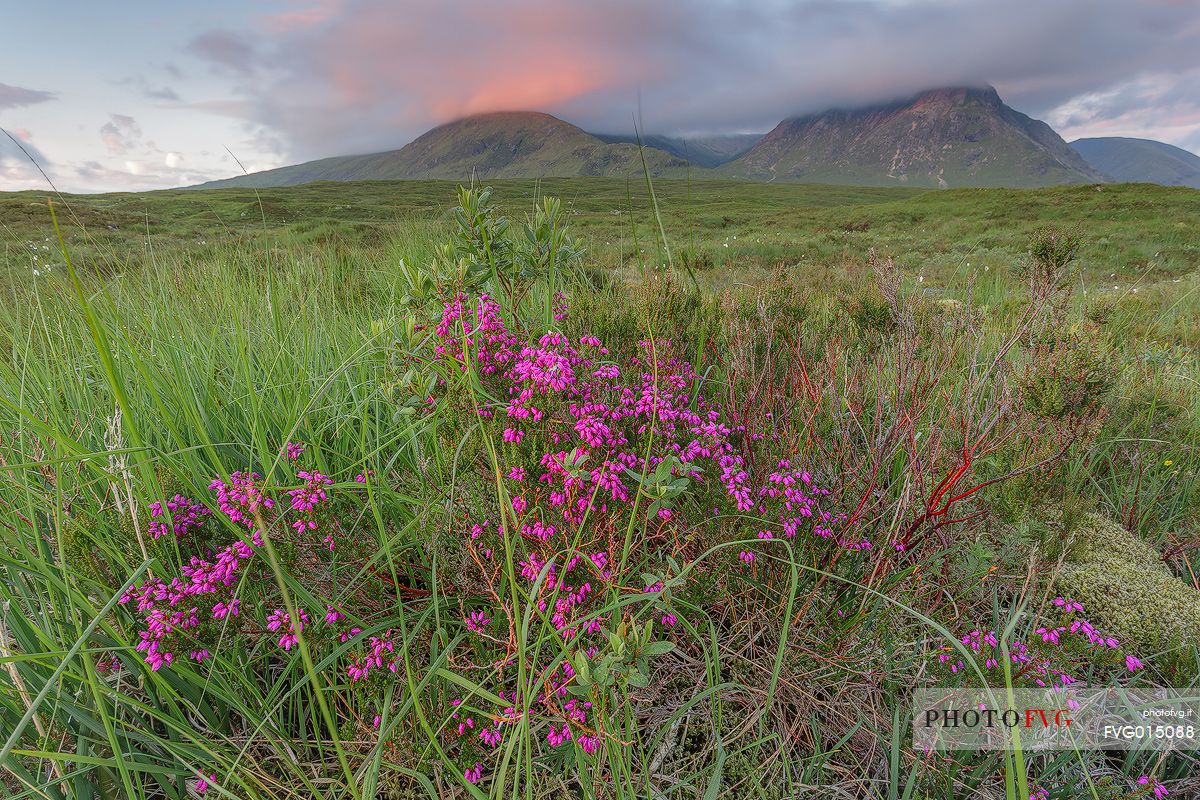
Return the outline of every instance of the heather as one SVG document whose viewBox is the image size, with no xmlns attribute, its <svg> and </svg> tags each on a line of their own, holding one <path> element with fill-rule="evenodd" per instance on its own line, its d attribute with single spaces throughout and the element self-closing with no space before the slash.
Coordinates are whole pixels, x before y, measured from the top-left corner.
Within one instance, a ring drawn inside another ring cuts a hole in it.
<svg viewBox="0 0 1200 800">
<path fill-rule="evenodd" d="M 939 268 L 936 250 L 961 246 L 906 216 L 897 224 L 932 253 L 926 260 L 872 238 L 859 251 L 776 253 L 759 244 L 741 281 L 713 257 L 726 237 L 763 237 L 778 212 L 765 203 L 741 233 L 690 239 L 665 192 L 665 218 L 632 191 L 616 222 L 581 219 L 569 197 L 513 200 L 501 188 L 447 196 L 433 222 L 406 220 L 376 244 L 341 233 L 318 240 L 254 225 L 230 243 L 205 236 L 119 265 L 87 255 L 113 246 L 97 234 L 68 270 L 71 243 L 35 281 L 13 282 L 0 361 L 0 541 L 4 542 L 0 730 L 11 797 L 966 797 L 1125 798 L 1194 795 L 1194 754 L 932 755 L 911 748 L 909 691 L 925 685 L 1195 685 L 1199 667 L 1194 546 L 1196 483 L 1195 249 L 1167 214 L 1137 247 L 1158 251 L 1131 287 L 1104 290 L 1116 231 L 1048 214 L 1012 245 L 1001 230 L 971 250 L 987 269 Z M 907 207 L 868 193 L 815 214 L 857 216 L 837 237 L 860 236 Z M 1084 189 L 1021 194 L 1034 204 Z M 267 219 L 271 197 L 246 209 Z"/>
</svg>

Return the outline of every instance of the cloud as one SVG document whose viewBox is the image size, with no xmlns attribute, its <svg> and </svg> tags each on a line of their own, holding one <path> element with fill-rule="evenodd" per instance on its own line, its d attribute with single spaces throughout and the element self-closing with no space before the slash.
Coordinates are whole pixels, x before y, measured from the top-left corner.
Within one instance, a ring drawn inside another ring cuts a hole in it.
<svg viewBox="0 0 1200 800">
<path fill-rule="evenodd" d="M 181 98 L 175 90 L 168 86 L 158 87 L 159 88 L 148 87 L 142 92 L 147 99 L 169 102 L 180 102 Z"/>
<path fill-rule="evenodd" d="M 1160 96 L 1183 95 L 1161 118 L 1162 124 L 1187 127 L 1187 117 L 1175 114 L 1195 100 L 1195 52 L 1200 52 L 1200 7 L 1192 3 L 1109 0 L 1011 0 L 1001 5 L 985 0 L 803 0 L 799 2 L 735 0 L 608 0 L 516 0 L 504 4 L 479 0 L 410 0 L 401 16 L 389 0 L 344 0 L 264 21 L 257 47 L 243 35 L 217 28 L 192 41 L 191 53 L 239 78 L 235 92 L 240 118 L 281 138 L 293 159 L 398 147 L 431 126 L 467 114 L 498 109 L 533 108 L 554 113 L 593 131 L 628 131 L 640 104 L 647 130 L 666 133 L 766 130 L 788 115 L 901 97 L 928 87 L 991 82 L 1012 105 L 1034 115 L 1046 115 L 1083 96 L 1113 92 L 1141 74 L 1165 82 Z M 1106 114 L 1135 113 L 1144 96 L 1116 94 L 1107 101 Z"/>
<path fill-rule="evenodd" d="M 339 11 L 342 4 L 340 0 L 315 0 L 310 6 L 292 11 L 283 12 L 267 16 L 264 21 L 268 30 L 279 31 L 288 31 L 309 28 L 324 22 L 332 17 Z"/>
<path fill-rule="evenodd" d="M 58 189 L 68 191 L 95 191 L 138 190 L 195 184 L 226 176 L 224 169 L 193 165 L 182 152 L 160 150 L 153 141 L 143 140 L 140 126 L 134 118 L 127 115 L 113 114 L 102 129 L 102 140 L 121 149 L 108 164 L 94 159 L 51 161 L 35 143 L 33 134 L 25 128 L 5 129 L 13 138 L 0 132 L 0 191 L 49 188 L 43 169 Z"/>
<path fill-rule="evenodd" d="M 34 167 L 30 162 L 30 158 L 43 168 L 50 166 L 50 161 L 34 142 L 32 133 L 24 128 L 15 128 L 6 130 L 13 138 L 0 132 L 0 160 Z"/>
<path fill-rule="evenodd" d="M 1194 149 L 1200 144 L 1200 94 L 1190 88 L 1200 84 L 1200 68 L 1178 73 L 1147 73 L 1099 91 L 1084 93 L 1069 100 L 1048 113 L 1047 120 L 1068 140 L 1091 136 L 1127 136 L 1145 138 L 1158 138 Z"/>
<path fill-rule="evenodd" d="M 55 93 L 45 91 L 29 89 L 0 82 L 0 110 L 27 106 L 52 100 L 56 97 Z"/>
<path fill-rule="evenodd" d="M 46 187 L 46 182 L 40 170 L 52 171 L 51 162 L 35 144 L 31 132 L 23 128 L 14 128 L 0 133 L 0 191 L 8 191 Z"/>
<path fill-rule="evenodd" d="M 142 134 L 141 128 L 133 117 L 120 114 L 110 114 L 110 120 L 100 128 L 100 138 L 109 152 L 114 155 L 123 155 L 134 149 L 139 145 Z"/>
<path fill-rule="evenodd" d="M 204 32 L 193 38 L 187 47 L 189 51 L 203 60 L 218 68 L 243 76 L 250 76 L 254 71 L 258 57 L 253 41 L 246 35 L 226 29 L 213 29 Z"/>
</svg>

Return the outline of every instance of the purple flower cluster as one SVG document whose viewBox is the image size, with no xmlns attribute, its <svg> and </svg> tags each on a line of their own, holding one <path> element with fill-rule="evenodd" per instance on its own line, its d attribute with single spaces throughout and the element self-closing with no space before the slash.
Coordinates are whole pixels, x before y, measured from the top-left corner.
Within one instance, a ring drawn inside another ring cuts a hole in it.
<svg viewBox="0 0 1200 800">
<path fill-rule="evenodd" d="M 1040 625 L 1034 630 L 1035 638 L 1028 643 L 1019 640 L 1012 642 L 1007 656 L 1015 667 L 1017 677 L 1039 687 L 1070 685 L 1076 680 L 1071 673 L 1073 652 L 1068 646 L 1068 637 L 1073 637 L 1076 643 L 1094 656 L 1095 651 L 1116 651 L 1121 643 L 1114 637 L 1103 635 L 1087 620 L 1076 615 L 1084 610 L 1079 603 L 1068 598 L 1056 597 L 1051 604 L 1059 610 L 1060 618 L 1057 625 Z M 986 670 L 998 668 L 1002 656 L 996 631 L 973 630 L 959 638 Z M 937 655 L 937 660 L 955 674 L 965 669 L 965 664 L 948 649 Z M 1130 653 L 1124 656 L 1124 665 L 1130 673 L 1144 668 L 1142 662 Z"/>
<path fill-rule="evenodd" d="M 249 542 L 238 540 L 226 547 L 211 561 L 194 556 L 180 570 L 182 576 L 169 579 L 153 578 L 131 588 L 118 600 L 122 604 L 132 604 L 143 617 L 144 625 L 137 650 L 145 652 L 145 660 L 154 672 L 173 662 L 177 648 L 187 649 L 189 656 L 198 662 L 206 660 L 210 654 L 206 648 L 194 646 L 197 639 L 195 631 L 202 623 L 201 607 L 206 609 L 208 618 L 215 620 L 238 616 L 240 602 L 234 595 L 234 586 L 244 563 L 262 543 L 256 530 Z"/>
<path fill-rule="evenodd" d="M 269 526 L 282 523 L 283 517 L 266 518 L 277 509 L 276 501 L 257 472 L 233 472 L 228 482 L 218 478 L 211 483 L 220 512 L 236 525 L 247 527 L 249 534 L 218 551 L 190 556 L 175 578 L 155 577 L 131 587 L 118 601 L 137 610 L 143 624 L 137 649 L 145 653 L 145 661 L 154 672 L 175 662 L 180 653 L 199 663 L 211 658 L 211 651 L 203 644 L 213 623 L 227 625 L 241 617 L 242 598 L 238 596 L 238 585 L 244 577 L 244 567 L 264 544 L 259 523 Z M 315 531 L 317 510 L 331 499 L 327 488 L 333 481 L 319 472 L 297 471 L 302 486 L 286 491 L 297 519 L 289 524 L 299 533 Z M 178 538 L 196 529 L 211 512 L 199 503 L 178 494 L 165 505 L 170 514 L 171 530 Z M 265 616 L 266 629 L 277 634 L 279 647 L 290 651 L 309 618 L 305 609 L 297 608 L 294 619 L 279 607 Z M 157 539 L 168 531 L 163 505 L 152 504 L 150 529 Z M 290 460 L 299 459 L 305 447 L 291 441 L 284 448 Z M 330 606 L 324 619 L 341 618 L 340 613 Z M 326 536 L 325 544 L 332 550 L 332 536 Z"/>
<path fill-rule="evenodd" d="M 233 472 L 228 485 L 218 478 L 210 484 L 210 488 L 216 492 L 219 509 L 235 523 L 243 524 L 248 528 L 253 528 L 255 523 L 254 515 L 274 508 L 275 501 L 264 494 L 260 484 L 262 476 L 254 472 Z"/>
<path fill-rule="evenodd" d="M 485 665 L 510 664 L 516 635 L 498 628 L 491 618 L 514 619 L 494 556 L 509 541 L 523 589 L 563 638 L 570 652 L 593 658 L 607 646 L 601 634 L 608 620 L 595 609 L 623 585 L 611 566 L 619 561 L 619 543 L 632 515 L 645 515 L 654 496 L 646 534 L 649 543 L 676 537 L 704 519 L 690 519 L 678 487 L 713 493 L 714 514 L 720 516 L 722 506 L 738 514 L 759 513 L 789 540 L 804 532 L 849 549 L 863 549 L 864 539 L 844 536 L 845 518 L 821 507 L 829 495 L 807 471 L 784 460 L 760 482 L 753 478 L 744 449 L 765 438 L 726 423 L 722 410 L 705 399 L 702 380 L 691 365 L 677 356 L 670 340 L 642 340 L 630 356 L 618 360 L 600 339 L 586 334 L 575 340 L 556 330 L 529 339 L 509 331 L 497 303 L 485 295 L 473 300 L 461 294 L 444 305 L 434 348 L 438 358 L 459 373 L 475 373 L 492 402 L 469 405 L 501 444 L 502 470 L 510 500 L 506 508 L 486 508 L 462 520 L 464 543 L 490 587 L 495 607 L 471 611 L 463 620 L 481 648 L 493 650 Z M 567 694 L 575 673 L 568 663 L 541 666 L 544 691 L 535 708 L 551 748 L 574 743 L 585 755 L 597 752 L 605 734 L 590 720 L 590 703 Z M 475 739 L 486 746 L 496 746 L 512 710 L 496 710 Z M 654 616 L 668 632 L 680 618 L 662 602 Z M 481 760 L 465 772 L 474 782 L 483 779 Z M 754 550 L 744 549 L 739 556 L 747 565 L 755 561 Z M 503 684 L 493 692 L 506 698 Z"/>
<path fill-rule="evenodd" d="M 166 502 L 164 512 L 164 505 L 157 501 L 150 504 L 151 520 L 147 528 L 155 540 L 172 532 L 178 538 L 182 538 L 192 531 L 199 528 L 203 522 L 203 518 L 211 513 L 207 507 L 177 493 L 172 499 Z"/>
</svg>

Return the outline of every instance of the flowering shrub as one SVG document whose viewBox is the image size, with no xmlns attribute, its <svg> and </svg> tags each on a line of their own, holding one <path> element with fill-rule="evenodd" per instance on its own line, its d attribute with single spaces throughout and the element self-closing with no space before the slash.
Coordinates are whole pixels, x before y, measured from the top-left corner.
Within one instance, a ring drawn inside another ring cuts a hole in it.
<svg viewBox="0 0 1200 800">
<path fill-rule="evenodd" d="M 641 340 L 631 356 L 617 360 L 599 339 L 585 335 L 574 341 L 554 330 L 532 339 L 509 329 L 495 300 L 460 295 L 446 304 L 435 330 L 434 355 L 445 376 L 446 401 L 462 404 L 496 446 L 496 467 L 481 486 L 494 488 L 492 499 L 478 501 L 457 520 L 464 553 L 479 591 L 463 598 L 463 626 L 473 640 L 473 656 L 461 669 L 488 674 L 488 692 L 504 701 L 503 707 L 481 707 L 480 697 L 455 700 L 448 708 L 448 735 L 470 783 L 486 779 L 490 753 L 502 743 L 507 729 L 526 712 L 550 749 L 572 746 L 591 757 L 613 736 L 595 710 L 608 693 L 626 692 L 649 682 L 649 658 L 668 652 L 672 643 L 658 640 L 681 622 L 668 574 L 679 570 L 670 554 L 688 552 L 700 530 L 718 530 L 709 520 L 754 515 L 757 521 L 728 523 L 726 535 L 768 540 L 806 535 L 852 550 L 871 550 L 866 538 L 846 535 L 843 516 L 826 508 L 829 494 L 804 467 L 785 459 L 757 480 L 748 465 L 747 450 L 766 437 L 726 423 L 720 408 L 705 399 L 700 375 L 663 340 Z M 142 622 L 140 650 L 154 672 L 184 659 L 206 662 L 226 628 L 251 638 L 268 636 L 281 653 L 292 652 L 303 637 L 317 646 L 350 646 L 339 667 L 352 685 L 387 679 L 401 669 L 396 631 L 363 632 L 371 607 L 347 608 L 334 602 L 338 587 L 330 583 L 316 553 L 338 558 L 339 506 L 358 503 L 345 492 L 368 484 L 366 470 L 342 488 L 316 469 L 301 467 L 305 447 L 291 441 L 282 448 L 295 479 L 291 485 L 270 486 L 259 472 L 239 471 L 211 483 L 219 513 L 246 533 L 216 552 L 194 553 L 174 577 L 154 577 L 131 588 L 120 602 L 135 609 Z M 321 607 L 288 609 L 272 591 L 256 589 L 253 606 L 243 585 L 267 535 L 292 547 L 287 567 L 331 598 Z M 519 681 L 515 670 L 520 614 L 510 587 L 514 581 L 561 644 L 556 652 L 544 652 Z M 178 496 L 153 512 L 158 536 L 171 532 L 181 541 L 207 517 L 205 506 Z M 644 598 L 640 610 L 613 616 L 614 603 L 629 590 Z M 754 566 L 757 547 L 742 545 L 737 563 Z M 645 570 L 645 579 L 630 588 L 634 568 Z M 568 312 L 560 297 L 554 315 L 561 321 Z"/>
<path fill-rule="evenodd" d="M 1090 622 L 1081 616 L 1084 607 L 1072 599 L 1059 596 L 1052 601 L 1052 608 L 1057 610 L 1057 617 L 1053 622 L 1041 621 L 1027 641 L 1014 640 L 1008 648 L 1008 658 L 1011 662 L 1014 684 L 1021 686 L 1033 685 L 1041 688 L 1069 685 L 1079 679 L 1081 671 L 1098 666 L 1118 666 L 1130 673 L 1143 669 L 1143 663 L 1134 654 L 1122 653 L 1120 641 L 1116 637 L 1102 633 Z M 977 664 L 985 672 L 999 670 L 1004 657 L 996 631 L 975 629 L 961 637 L 959 641 L 970 650 Z M 964 662 L 948 647 L 936 656 L 939 663 L 948 667 L 953 675 L 965 670 Z"/>
<path fill-rule="evenodd" d="M 782 450 L 776 432 L 738 425 L 707 395 L 705 381 L 668 340 L 643 340 L 621 357 L 592 335 L 570 337 L 556 329 L 533 335 L 510 326 L 494 298 L 459 294 L 445 304 L 430 336 L 431 368 L 441 375 L 438 404 L 480 434 L 464 487 L 452 505 L 457 600 L 466 642 L 451 653 L 451 666 L 477 690 L 439 698 L 442 746 L 468 784 L 491 781 L 500 749 L 518 722 L 568 763 L 621 756 L 624 738 L 615 709 L 629 706 L 631 693 L 650 686 L 652 660 L 671 652 L 690 622 L 678 594 L 685 589 L 678 560 L 693 560 L 715 543 L 735 575 L 770 570 L 776 538 L 868 564 L 874 558 L 909 557 L 904 553 L 876 554 L 869 534 L 837 505 L 832 476 Z M 152 508 L 155 536 L 174 535 L 189 556 L 175 576 L 155 576 L 131 588 L 120 601 L 135 610 L 141 623 L 139 649 L 153 672 L 187 660 L 205 664 L 230 630 L 251 645 L 266 641 L 275 657 L 291 658 L 302 643 L 329 656 L 354 698 L 370 704 L 377 729 L 383 685 L 405 671 L 401 631 L 386 628 L 379 596 L 340 584 L 335 564 L 358 553 L 364 575 L 371 545 L 343 535 L 344 525 L 376 477 L 365 469 L 342 485 L 305 462 L 305 446 L 284 443 L 286 481 L 278 486 L 251 470 L 212 481 L 216 509 L 241 535 L 219 550 L 201 552 L 190 535 L 211 516 L 202 504 L 181 496 Z M 1009 649 L 1019 680 L 1041 686 L 1070 684 L 1086 663 L 1122 663 L 1132 673 L 1143 664 L 1082 617 L 1078 602 L 1057 598 L 1057 619 Z M 261 550 L 278 544 L 285 569 L 304 582 L 310 600 L 289 606 L 264 577 Z M 996 632 L 976 630 L 961 638 L 985 671 L 998 668 L 1001 656 Z M 963 671 L 964 662 L 945 652 L 938 659 L 954 673 Z M 561 323 L 569 312 L 559 298 L 553 316 Z"/>
</svg>

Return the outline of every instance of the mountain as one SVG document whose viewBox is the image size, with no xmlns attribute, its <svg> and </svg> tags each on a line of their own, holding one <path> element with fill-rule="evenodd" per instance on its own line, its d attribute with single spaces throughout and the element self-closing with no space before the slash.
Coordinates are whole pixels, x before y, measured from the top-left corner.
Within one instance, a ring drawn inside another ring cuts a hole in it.
<svg viewBox="0 0 1200 800">
<path fill-rule="evenodd" d="M 1019 187 L 1100 181 L 1105 179 L 1046 124 L 1007 107 L 993 88 L 953 87 L 926 91 L 903 101 L 850 110 L 834 110 L 785 120 L 760 140 L 749 152 L 719 169 L 727 174 L 758 180 L 788 180 L 858 185 L 959 186 L 1004 186 Z"/>
<path fill-rule="evenodd" d="M 447 179 L 452 180 L 578 176 L 623 176 L 643 173 L 642 161 L 636 145 L 625 143 L 608 143 L 559 118 L 536 112 L 497 112 L 468 117 L 432 129 L 401 149 L 366 155 L 334 157 L 203 184 L 197 188 L 286 186 L 324 180 L 336 181 L 407 179 Z M 683 174 L 687 164 L 681 159 L 659 149 L 647 148 L 645 156 L 652 175 Z"/>
<path fill-rule="evenodd" d="M 684 137 L 672 137 L 660 135 L 647 135 L 642 137 L 642 144 L 669 153 L 696 166 L 703 167 L 715 167 L 728 162 L 748 151 L 762 138 L 762 134 L 732 134 Z M 592 135 L 608 143 L 637 143 L 637 137 L 633 135 L 596 133 Z"/>
<path fill-rule="evenodd" d="M 1093 168 L 1120 182 L 1143 182 L 1200 188 L 1200 157 L 1186 150 L 1157 141 L 1135 138 L 1102 137 L 1079 139 L 1070 144 Z"/>
</svg>

